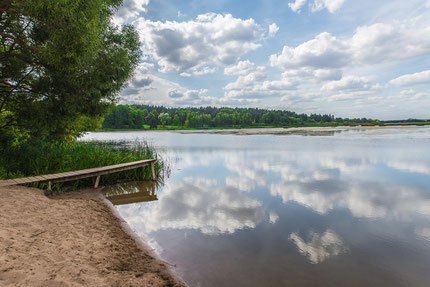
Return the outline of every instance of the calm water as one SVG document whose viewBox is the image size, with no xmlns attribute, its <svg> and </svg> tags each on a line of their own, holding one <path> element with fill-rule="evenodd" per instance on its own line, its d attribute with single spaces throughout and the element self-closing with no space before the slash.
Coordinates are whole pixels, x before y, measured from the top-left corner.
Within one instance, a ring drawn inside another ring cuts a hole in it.
<svg viewBox="0 0 430 287">
<path fill-rule="evenodd" d="M 146 184 L 124 185 L 109 191 L 112 196 L 121 193 L 118 189 L 139 193 L 147 201 L 118 205 L 118 211 L 134 230 L 154 247 L 163 259 L 176 266 L 178 273 L 192 286 L 430 286 L 430 128 L 407 128 L 376 130 L 351 130 L 324 136 L 277 136 L 265 135 L 251 136 L 188 134 L 161 132 L 98 133 L 86 135 L 85 139 L 112 140 L 146 140 L 156 147 L 170 164 L 172 171 L 164 186 L 156 187 Z"/>
</svg>

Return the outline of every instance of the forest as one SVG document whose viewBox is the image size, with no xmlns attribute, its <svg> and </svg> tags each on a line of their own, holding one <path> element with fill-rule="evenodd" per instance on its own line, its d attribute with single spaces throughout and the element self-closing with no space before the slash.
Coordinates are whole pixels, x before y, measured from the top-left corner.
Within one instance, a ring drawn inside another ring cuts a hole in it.
<svg viewBox="0 0 430 287">
<path fill-rule="evenodd" d="M 349 125 L 376 125 L 380 123 L 379 120 L 363 118 L 356 118 L 352 119 L 336 117 L 332 115 L 310 114 L 299 114 L 291 111 L 279 110 L 271 110 L 255 108 L 221 108 L 213 107 L 179 108 L 158 106 L 142 105 L 117 105 L 105 117 L 102 123 L 102 129 L 165 129 L 194 128 L 230 128 L 253 127 L 286 127 L 309 126 L 326 126 Z"/>
</svg>

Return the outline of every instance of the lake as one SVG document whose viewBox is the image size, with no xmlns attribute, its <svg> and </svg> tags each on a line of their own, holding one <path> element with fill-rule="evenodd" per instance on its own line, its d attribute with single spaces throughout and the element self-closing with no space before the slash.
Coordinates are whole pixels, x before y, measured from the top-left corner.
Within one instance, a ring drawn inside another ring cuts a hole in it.
<svg viewBox="0 0 430 287">
<path fill-rule="evenodd" d="M 137 191 L 143 200 L 119 201 L 116 207 L 123 218 L 167 262 L 192 286 L 429 286 L 430 276 L 430 127 L 410 128 L 358 129 L 344 130 L 315 136 L 297 135 L 236 135 L 166 132 L 119 132 L 87 134 L 83 140 L 144 140 L 153 145 L 170 166 L 171 172 L 164 185 L 156 186 L 146 183 L 128 183 L 105 189 L 107 193 L 116 194 L 118 190 L 128 193 Z"/>
</svg>

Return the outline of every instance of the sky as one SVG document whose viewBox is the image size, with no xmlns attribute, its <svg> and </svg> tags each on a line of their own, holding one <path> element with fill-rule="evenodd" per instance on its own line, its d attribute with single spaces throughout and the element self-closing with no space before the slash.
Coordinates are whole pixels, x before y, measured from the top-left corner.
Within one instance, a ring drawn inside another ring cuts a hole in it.
<svg viewBox="0 0 430 287">
<path fill-rule="evenodd" d="M 364 117 L 384 120 L 413 118 L 430 119 L 430 0 L 249 0 L 245 1 L 233 0 L 125 0 L 113 18 L 115 25 L 133 24 L 138 32 L 141 43 L 142 57 L 134 76 L 121 92 L 119 104 L 145 104 L 178 107 L 199 106 L 252 107 L 289 110 L 301 113 L 313 113 L 330 114 L 341 117 Z"/>
</svg>

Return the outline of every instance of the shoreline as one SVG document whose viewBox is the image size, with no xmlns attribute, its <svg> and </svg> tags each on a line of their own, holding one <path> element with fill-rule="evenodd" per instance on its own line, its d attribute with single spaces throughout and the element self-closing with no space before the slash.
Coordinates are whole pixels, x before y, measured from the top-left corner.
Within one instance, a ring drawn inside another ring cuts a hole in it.
<svg viewBox="0 0 430 287">
<path fill-rule="evenodd" d="M 321 132 L 323 135 L 329 132 L 337 132 L 346 130 L 371 129 L 384 129 L 397 128 L 401 129 L 414 128 L 428 128 L 430 125 L 391 125 L 387 126 L 347 126 L 325 127 L 297 127 L 285 128 L 281 127 L 275 128 L 261 128 L 257 127 L 253 128 L 238 128 L 204 129 L 188 129 L 178 130 L 174 129 L 170 130 L 159 130 L 155 129 L 151 130 L 121 130 L 99 131 L 86 132 L 89 133 L 107 133 L 111 132 L 114 133 L 157 132 L 171 132 L 183 134 L 214 134 L 237 135 L 320 135 Z"/>
<path fill-rule="evenodd" d="M 40 189 L 21 186 L 0 187 L 0 246 L 0 286 L 74 286 L 78 285 L 101 286 L 185 286 L 185 284 L 170 266 L 163 261 L 132 231 L 130 227 L 119 215 L 113 206 L 98 190 L 90 189 L 67 193 L 47 198 Z"/>
</svg>

